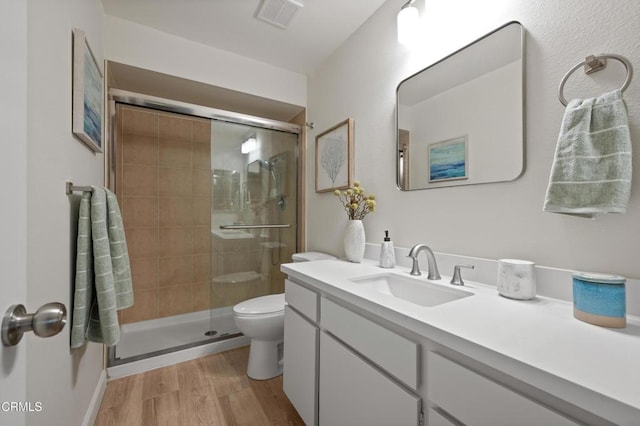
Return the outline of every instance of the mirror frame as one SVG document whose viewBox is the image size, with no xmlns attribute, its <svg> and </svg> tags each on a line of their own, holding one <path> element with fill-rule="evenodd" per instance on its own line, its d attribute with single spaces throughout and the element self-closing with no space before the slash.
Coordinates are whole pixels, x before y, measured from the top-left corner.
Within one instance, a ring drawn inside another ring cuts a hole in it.
<svg viewBox="0 0 640 426">
<path fill-rule="evenodd" d="M 399 191 L 412 191 L 429 189 L 446 188 L 454 186 L 464 186 L 514 181 L 524 174 L 526 167 L 526 123 L 525 119 L 526 95 L 526 53 L 525 46 L 526 32 L 525 27 L 518 21 L 514 20 L 506 23 L 449 54 L 441 59 L 405 78 L 396 86 L 395 136 L 396 168 L 396 186 Z M 440 64 L 470 47 L 509 26 L 516 24 L 518 25 L 520 29 L 520 48 L 522 61 L 521 68 L 522 88 L 521 86 L 522 115 L 521 119 L 522 127 L 521 141 L 522 145 L 522 165 L 520 171 L 515 177 L 508 179 L 477 182 L 462 183 L 452 179 L 453 184 L 429 187 L 403 188 L 403 184 L 401 181 L 401 162 L 403 161 L 400 146 L 402 136 L 399 121 L 399 92 L 402 85 L 409 80 L 430 69 Z"/>
</svg>

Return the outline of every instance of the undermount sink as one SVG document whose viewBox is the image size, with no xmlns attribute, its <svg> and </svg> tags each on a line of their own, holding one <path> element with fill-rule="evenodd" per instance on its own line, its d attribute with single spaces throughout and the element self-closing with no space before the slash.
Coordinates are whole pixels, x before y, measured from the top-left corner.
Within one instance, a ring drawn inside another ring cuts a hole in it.
<svg viewBox="0 0 640 426">
<path fill-rule="evenodd" d="M 351 281 L 383 294 L 389 295 L 396 298 L 425 307 L 431 307 L 457 300 L 473 295 L 473 293 L 453 288 L 449 288 L 434 284 L 415 278 L 406 277 L 396 274 L 386 273 L 354 278 Z"/>
</svg>

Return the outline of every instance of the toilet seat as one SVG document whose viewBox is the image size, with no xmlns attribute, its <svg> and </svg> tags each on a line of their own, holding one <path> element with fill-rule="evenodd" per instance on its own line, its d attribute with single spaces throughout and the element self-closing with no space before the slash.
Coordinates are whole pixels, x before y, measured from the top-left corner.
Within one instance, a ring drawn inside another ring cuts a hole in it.
<svg viewBox="0 0 640 426">
<path fill-rule="evenodd" d="M 256 316 L 279 313 L 284 311 L 285 302 L 284 293 L 279 294 L 269 295 L 247 300 L 238 304 L 233 307 L 233 311 L 234 315 L 243 316 Z"/>
</svg>

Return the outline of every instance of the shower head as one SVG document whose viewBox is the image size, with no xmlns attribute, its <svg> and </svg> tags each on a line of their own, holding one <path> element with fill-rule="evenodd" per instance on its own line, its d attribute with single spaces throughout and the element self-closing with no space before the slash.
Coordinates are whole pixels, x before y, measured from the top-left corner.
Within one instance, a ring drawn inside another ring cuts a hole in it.
<svg viewBox="0 0 640 426">
<path fill-rule="evenodd" d="M 272 191 L 279 186 L 279 178 L 276 167 L 276 161 L 261 160 L 257 160 L 261 168 L 266 170 L 271 173 L 270 174 L 273 181 L 274 187 Z"/>
</svg>

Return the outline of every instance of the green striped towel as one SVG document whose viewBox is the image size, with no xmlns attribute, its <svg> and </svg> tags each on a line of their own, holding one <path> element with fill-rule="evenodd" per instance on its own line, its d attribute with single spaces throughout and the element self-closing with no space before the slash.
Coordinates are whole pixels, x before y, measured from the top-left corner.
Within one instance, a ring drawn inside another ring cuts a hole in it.
<svg viewBox="0 0 640 426">
<path fill-rule="evenodd" d="M 93 187 L 91 192 L 86 192 L 82 195 L 79 212 L 74 303 L 71 336 L 71 348 L 82 347 L 87 340 L 103 343 L 110 347 L 116 344 L 120 341 L 120 330 L 116 311 L 133 305 L 133 296 L 130 266 L 122 219 L 115 194 L 104 188 Z"/>
<path fill-rule="evenodd" d="M 562 122 L 544 205 L 544 211 L 587 217 L 609 213 L 624 213 L 630 196 L 632 169 L 632 151 L 626 106 L 620 89 L 595 98 L 571 100 L 567 106 Z"/>
</svg>

